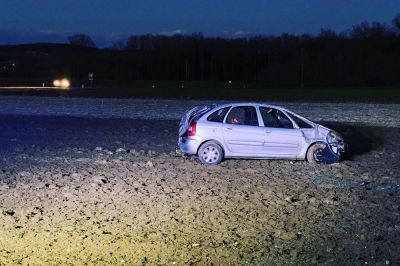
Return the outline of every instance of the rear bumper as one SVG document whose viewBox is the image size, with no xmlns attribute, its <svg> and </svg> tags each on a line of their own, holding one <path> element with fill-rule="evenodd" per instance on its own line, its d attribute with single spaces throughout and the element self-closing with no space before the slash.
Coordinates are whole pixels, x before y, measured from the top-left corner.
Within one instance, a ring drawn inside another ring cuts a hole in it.
<svg viewBox="0 0 400 266">
<path fill-rule="evenodd" d="M 201 143 L 201 141 L 197 139 L 193 138 L 183 137 L 179 137 L 178 142 L 179 149 L 183 152 L 181 153 L 193 155 L 197 154 L 197 151 Z"/>
</svg>

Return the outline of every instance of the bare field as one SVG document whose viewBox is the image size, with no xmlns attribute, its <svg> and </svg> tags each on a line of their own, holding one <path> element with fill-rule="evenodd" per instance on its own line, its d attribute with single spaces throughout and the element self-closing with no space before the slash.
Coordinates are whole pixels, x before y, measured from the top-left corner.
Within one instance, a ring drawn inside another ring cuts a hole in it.
<svg viewBox="0 0 400 266">
<path fill-rule="evenodd" d="M 119 105 L 107 104 L 106 113 L 112 105 L 115 114 L 112 118 L 94 115 L 69 116 L 65 113 L 51 114 L 54 109 L 46 105 L 34 108 L 24 101 L 31 115 L 21 113 L 23 109 L 9 107 L 0 117 L 1 153 L 0 170 L 0 264 L 9 265 L 112 264 L 141 265 L 247 265 L 307 265 L 311 264 L 346 265 L 395 265 L 400 263 L 400 191 L 398 158 L 400 129 L 397 124 L 398 117 L 390 115 L 399 111 L 399 105 L 370 105 L 367 112 L 390 120 L 372 119 L 358 105 L 346 106 L 332 114 L 332 106 L 318 109 L 316 105 L 302 108 L 299 112 L 327 118 L 329 124 L 342 133 L 349 142 L 351 148 L 344 161 L 333 165 L 311 165 L 302 161 L 226 160 L 220 165 L 212 167 L 199 164 L 194 157 L 184 158 L 174 153 L 178 120 L 174 117 L 160 120 L 153 117 L 153 109 L 142 110 L 148 119 L 133 117 L 138 105 L 130 101 L 131 113 L 129 118 L 124 117 Z M 186 103 L 174 105 L 170 102 L 167 108 L 184 109 Z M 67 109 L 60 98 L 57 107 Z M 358 118 L 359 122 L 339 120 Z"/>
<path fill-rule="evenodd" d="M 80 98 L 65 97 L 11 96 L 0 96 L 0 114 L 24 115 L 47 116 L 56 116 L 129 119 L 162 120 L 179 120 L 184 112 L 194 106 L 199 105 L 203 105 L 222 101 L 216 101 L 210 100 L 204 101 L 200 100 L 168 99 L 122 99 Z M 400 104 L 366 103 L 349 102 L 343 103 L 337 102 L 331 103 L 309 102 L 271 102 L 272 104 L 281 105 L 314 121 L 328 121 L 344 123 L 363 123 L 367 125 L 393 127 L 400 127 Z"/>
</svg>

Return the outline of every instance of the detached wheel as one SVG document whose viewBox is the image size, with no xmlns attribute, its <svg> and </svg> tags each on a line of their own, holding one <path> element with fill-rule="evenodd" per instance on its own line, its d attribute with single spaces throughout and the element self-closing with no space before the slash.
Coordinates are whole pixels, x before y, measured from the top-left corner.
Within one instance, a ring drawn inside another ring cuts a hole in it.
<svg viewBox="0 0 400 266">
<path fill-rule="evenodd" d="M 215 165 L 220 163 L 224 157 L 223 150 L 218 144 L 212 141 L 210 141 L 201 145 L 198 152 L 198 156 L 201 163 Z"/>
<path fill-rule="evenodd" d="M 322 143 L 316 143 L 310 147 L 307 153 L 307 161 L 314 164 L 319 163 L 321 163 L 323 160 L 321 153 L 325 148 L 326 146 L 326 144 Z"/>
</svg>

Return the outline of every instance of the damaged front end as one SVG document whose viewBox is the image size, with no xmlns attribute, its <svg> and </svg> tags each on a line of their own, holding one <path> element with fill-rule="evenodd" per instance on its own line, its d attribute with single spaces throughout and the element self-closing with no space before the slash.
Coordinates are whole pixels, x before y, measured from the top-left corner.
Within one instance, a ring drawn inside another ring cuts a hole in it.
<svg viewBox="0 0 400 266">
<path fill-rule="evenodd" d="M 333 131 L 329 131 L 327 135 L 326 140 L 327 146 L 326 144 L 325 148 L 319 150 L 314 154 L 314 158 L 317 163 L 327 164 L 331 164 L 339 162 L 340 159 L 342 154 L 346 151 L 346 145 L 343 139 L 337 132 Z"/>
</svg>

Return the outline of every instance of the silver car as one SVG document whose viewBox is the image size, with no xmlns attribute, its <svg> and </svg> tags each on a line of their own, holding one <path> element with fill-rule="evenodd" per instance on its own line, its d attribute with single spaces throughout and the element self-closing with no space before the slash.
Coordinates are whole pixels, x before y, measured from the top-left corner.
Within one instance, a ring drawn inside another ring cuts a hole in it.
<svg viewBox="0 0 400 266">
<path fill-rule="evenodd" d="M 217 104 L 201 107 L 195 107 L 185 113 L 180 122 L 178 145 L 182 153 L 189 155 L 198 155 L 200 161 L 205 164 L 218 164 L 225 158 L 281 159 L 304 160 L 315 163 L 333 163 L 338 162 L 346 146 L 341 136 L 333 130 L 313 122 L 282 107 L 258 103 L 227 103 L 225 104 Z"/>
</svg>

